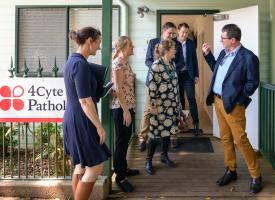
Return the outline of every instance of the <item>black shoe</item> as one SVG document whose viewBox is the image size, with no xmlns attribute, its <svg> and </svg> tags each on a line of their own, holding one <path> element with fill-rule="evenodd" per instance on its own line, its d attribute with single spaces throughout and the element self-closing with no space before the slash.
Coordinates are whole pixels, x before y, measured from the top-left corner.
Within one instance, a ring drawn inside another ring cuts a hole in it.
<svg viewBox="0 0 275 200">
<path fill-rule="evenodd" d="M 135 169 L 132 169 L 128 168 L 126 172 L 126 176 L 134 176 L 139 175 L 139 170 Z"/>
<path fill-rule="evenodd" d="M 101 98 L 105 97 L 111 90 L 113 85 L 113 84 L 111 81 L 109 82 L 105 85 L 103 86 L 103 90 Z"/>
<path fill-rule="evenodd" d="M 121 181 L 118 181 L 116 182 L 117 184 L 123 192 L 133 192 L 134 191 L 134 187 L 128 182 L 129 181 L 125 179 Z"/>
<path fill-rule="evenodd" d="M 145 168 L 148 175 L 152 175 L 154 172 L 153 166 L 152 163 L 152 159 L 146 159 L 146 161 Z"/>
<path fill-rule="evenodd" d="M 223 186 L 228 184 L 232 181 L 238 180 L 237 179 L 237 172 L 235 171 L 230 171 L 228 167 L 227 167 L 224 175 L 218 180 L 217 180 L 216 184 L 219 186 Z"/>
<path fill-rule="evenodd" d="M 202 135 L 202 131 L 200 130 L 199 125 L 197 122 L 195 125 L 194 123 L 194 127 L 193 132 L 194 136 L 198 136 Z"/>
<path fill-rule="evenodd" d="M 172 160 L 171 161 L 167 155 L 161 155 L 160 161 L 164 164 L 168 166 L 169 167 L 175 167 L 176 165 Z"/>
<path fill-rule="evenodd" d="M 255 194 L 261 191 L 262 189 L 262 178 L 261 176 L 257 178 L 252 178 L 250 184 L 250 192 Z"/>
<path fill-rule="evenodd" d="M 140 152 L 142 152 L 146 150 L 146 143 L 143 139 L 142 141 L 139 141 L 139 148 Z"/>
</svg>

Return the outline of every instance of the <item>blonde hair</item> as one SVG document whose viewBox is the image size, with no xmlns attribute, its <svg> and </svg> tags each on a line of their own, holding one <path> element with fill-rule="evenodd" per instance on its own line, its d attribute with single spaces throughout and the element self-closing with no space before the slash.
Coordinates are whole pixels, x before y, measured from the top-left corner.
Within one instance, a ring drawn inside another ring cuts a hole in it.
<svg viewBox="0 0 275 200">
<path fill-rule="evenodd" d="M 154 58 L 155 60 L 159 58 L 164 56 L 171 48 L 175 47 L 175 42 L 173 40 L 167 39 L 166 40 L 162 40 L 160 43 L 155 46 L 154 54 Z"/>
<path fill-rule="evenodd" d="M 116 40 L 115 45 L 115 51 L 113 55 L 112 54 L 112 58 L 113 60 L 118 57 L 118 55 L 126 46 L 128 42 L 131 42 L 131 39 L 127 36 L 121 36 Z"/>
</svg>

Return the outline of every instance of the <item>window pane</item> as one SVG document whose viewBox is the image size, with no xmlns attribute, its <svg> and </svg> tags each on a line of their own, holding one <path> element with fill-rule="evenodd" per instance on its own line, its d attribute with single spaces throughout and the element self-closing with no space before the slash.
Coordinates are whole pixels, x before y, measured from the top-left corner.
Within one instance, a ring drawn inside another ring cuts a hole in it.
<svg viewBox="0 0 275 200">
<path fill-rule="evenodd" d="M 21 72 L 24 67 L 24 58 L 26 58 L 27 65 L 30 69 L 30 72 L 36 72 L 38 64 L 38 57 L 40 57 L 42 67 L 44 68 L 43 72 L 51 72 L 54 65 L 54 60 L 56 55 L 57 65 L 59 68 L 59 72 L 63 72 L 63 67 L 66 60 L 66 20 L 66 8 L 21 8 L 19 15 L 19 71 Z"/>
<path fill-rule="evenodd" d="M 102 9 L 100 8 L 71 8 L 70 11 L 70 19 L 69 30 L 76 30 L 84 27 L 91 26 L 98 29 L 102 32 Z M 119 32 L 119 15 L 118 8 L 113 8 L 112 25 L 112 40 L 114 41 L 118 38 Z M 101 64 L 101 51 L 98 51 L 96 55 L 97 56 L 90 56 L 88 60 L 90 62 Z M 70 40 L 69 45 L 69 54 L 76 51 L 77 47 L 77 46 L 74 41 Z"/>
</svg>

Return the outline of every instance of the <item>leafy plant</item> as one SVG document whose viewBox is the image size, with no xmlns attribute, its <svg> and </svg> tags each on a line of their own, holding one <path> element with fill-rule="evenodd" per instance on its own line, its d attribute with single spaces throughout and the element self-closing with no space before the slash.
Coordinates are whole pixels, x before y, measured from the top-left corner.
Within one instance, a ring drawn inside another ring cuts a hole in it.
<svg viewBox="0 0 275 200">
<path fill-rule="evenodd" d="M 64 151 L 63 144 L 63 140 L 62 129 L 61 124 L 57 125 L 54 123 L 48 123 L 41 127 L 41 126 L 38 127 L 35 132 L 35 136 L 37 144 L 38 145 L 42 145 L 43 149 L 42 154 L 41 153 L 36 156 L 36 160 L 44 159 L 49 158 L 52 160 L 57 160 L 57 163 L 55 163 L 57 166 L 57 171 L 55 171 L 55 175 L 59 176 L 64 174 L 63 173 L 63 168 L 65 167 L 65 173 L 67 174 L 69 171 L 69 169 L 64 166 L 63 158 Z"/>
<path fill-rule="evenodd" d="M 11 127 L 6 125 L 6 123 L 0 123 L 0 148 L 2 149 L 4 145 L 4 148 L 5 156 L 8 155 L 8 150 L 10 147 L 13 148 L 17 146 L 18 144 L 17 140 L 14 137 L 15 133 L 16 135 L 16 130 L 12 129 Z M 2 154 L 3 151 L 0 152 Z"/>
</svg>

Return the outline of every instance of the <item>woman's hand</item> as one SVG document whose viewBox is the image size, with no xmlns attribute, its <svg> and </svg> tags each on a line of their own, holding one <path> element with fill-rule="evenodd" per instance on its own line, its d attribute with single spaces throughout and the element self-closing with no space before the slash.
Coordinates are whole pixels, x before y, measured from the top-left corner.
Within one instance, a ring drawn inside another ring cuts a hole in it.
<svg viewBox="0 0 275 200">
<path fill-rule="evenodd" d="M 130 110 L 127 110 L 123 112 L 124 125 L 128 127 L 130 126 L 132 119 L 131 120 L 131 115 L 129 111 Z"/>
<path fill-rule="evenodd" d="M 152 108 L 151 106 L 150 113 L 153 115 L 158 115 L 158 111 L 157 106 L 153 106 Z"/>
<path fill-rule="evenodd" d="M 105 140 L 106 135 L 105 131 L 101 125 L 97 128 L 97 132 L 99 136 L 100 140 L 100 144 L 103 144 Z"/>
</svg>

